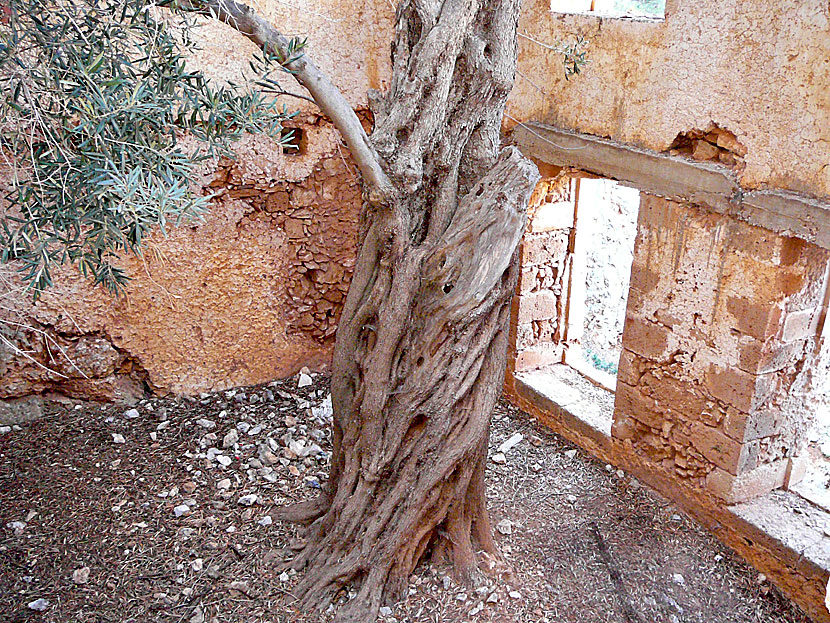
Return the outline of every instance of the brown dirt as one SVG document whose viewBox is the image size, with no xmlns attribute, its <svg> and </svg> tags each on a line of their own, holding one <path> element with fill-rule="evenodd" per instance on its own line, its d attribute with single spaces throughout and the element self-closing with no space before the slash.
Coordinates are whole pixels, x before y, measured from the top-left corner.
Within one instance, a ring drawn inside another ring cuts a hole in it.
<svg viewBox="0 0 830 623">
<path fill-rule="evenodd" d="M 277 463 L 272 483 L 246 467 L 267 435 L 276 440 L 286 434 L 285 416 L 298 418 L 292 438 L 305 439 L 322 427 L 300 400 L 318 402 L 326 392 L 326 380 L 318 378 L 313 386 L 297 390 L 295 380 L 243 390 L 247 397 L 240 403 L 223 392 L 196 399 L 154 399 L 138 405 L 140 418 L 124 419 L 123 409 L 89 404 L 53 407 L 46 417 L 0 437 L 0 622 L 108 622 L 305 623 L 320 618 L 292 610 L 294 575 L 281 582 L 279 563 L 300 534 L 294 526 L 257 524 L 277 504 L 311 497 L 316 490 L 303 479 L 326 474 L 327 457 L 291 460 L 299 476 Z M 488 500 L 493 524 L 513 533 L 495 535 L 516 576 L 514 584 L 494 583 L 478 592 L 460 587 L 440 569 L 423 563 L 412 577 L 408 597 L 384 619 L 409 622 L 750 623 L 805 623 L 809 620 L 754 571 L 659 495 L 579 451 L 572 458 L 565 453 L 575 448 L 507 405 L 500 404 L 493 425 L 491 452 L 515 431 L 526 438 L 507 453 L 507 465 L 488 464 Z M 195 423 L 200 418 L 214 419 L 217 448 L 228 431 L 242 420 L 264 428 L 258 435 L 240 434 L 240 444 L 227 469 L 207 460 L 200 444 L 209 432 Z M 196 501 L 189 516 L 176 519 L 171 509 L 189 499 Z M 89 583 L 74 584 L 73 570 L 90 567 Z M 238 505 L 239 498 L 253 492 L 260 498 L 251 508 Z M 41 597 L 51 602 L 42 614 L 26 605 Z M 227 493 L 215 487 L 223 477 L 233 480 Z M 169 425 L 150 439 L 166 413 Z M 113 432 L 124 436 L 125 444 L 113 444 Z M 318 445 L 329 452 L 328 434 Z M 27 522 L 15 532 L 8 523 Z"/>
</svg>

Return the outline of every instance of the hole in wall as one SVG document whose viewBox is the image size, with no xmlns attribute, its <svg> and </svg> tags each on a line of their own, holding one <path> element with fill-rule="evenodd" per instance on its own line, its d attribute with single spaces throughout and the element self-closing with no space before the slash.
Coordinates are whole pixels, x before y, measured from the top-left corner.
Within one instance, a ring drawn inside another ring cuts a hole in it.
<svg viewBox="0 0 830 623">
<path fill-rule="evenodd" d="M 551 11 L 559 13 L 574 13 L 594 15 L 601 17 L 655 19 L 664 19 L 666 12 L 666 0 L 551 0 Z"/>
<path fill-rule="evenodd" d="M 611 180 L 574 172 L 561 182 L 559 190 L 548 195 L 535 210 L 523 241 L 522 277 L 517 326 L 517 372 L 565 363 L 597 384 L 613 390 L 621 351 L 640 199 L 639 191 Z"/>
<path fill-rule="evenodd" d="M 307 138 L 302 128 L 292 127 L 284 127 L 280 132 L 280 137 L 279 141 L 282 146 L 283 154 L 291 156 L 302 155 L 306 152 L 307 146 Z"/>
</svg>

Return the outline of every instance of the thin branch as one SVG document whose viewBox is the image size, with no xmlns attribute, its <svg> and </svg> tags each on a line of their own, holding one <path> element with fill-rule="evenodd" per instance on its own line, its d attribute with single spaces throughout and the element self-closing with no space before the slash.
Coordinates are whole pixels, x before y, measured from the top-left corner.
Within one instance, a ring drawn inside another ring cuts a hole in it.
<svg viewBox="0 0 830 623">
<path fill-rule="evenodd" d="M 360 169 L 365 182 L 369 188 L 369 202 L 376 204 L 384 204 L 394 195 L 394 187 L 382 167 L 380 159 L 372 147 L 360 121 L 351 106 L 338 89 L 316 66 L 306 54 L 285 65 L 301 85 L 307 89 L 318 106 L 332 121 L 342 135 Z M 187 0 L 187 8 L 196 12 L 219 20 L 235 29 L 268 53 L 276 53 L 283 58 L 288 58 L 290 40 L 247 5 L 230 0 Z"/>
</svg>

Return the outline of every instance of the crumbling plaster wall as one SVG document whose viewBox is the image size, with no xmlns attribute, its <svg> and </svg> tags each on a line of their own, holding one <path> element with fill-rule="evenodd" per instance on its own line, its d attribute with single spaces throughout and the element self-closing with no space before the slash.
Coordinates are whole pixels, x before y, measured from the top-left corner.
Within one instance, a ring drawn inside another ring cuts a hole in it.
<svg viewBox="0 0 830 623">
<path fill-rule="evenodd" d="M 362 199 L 357 170 L 334 127 L 320 117 L 318 108 L 301 99 L 283 98 L 287 108 L 301 113 L 291 125 L 302 128 L 304 149 L 301 155 L 284 155 L 274 141 L 250 136 L 237 145 L 238 160 L 208 165 L 193 185 L 220 194 L 202 223 L 174 228 L 166 239 L 159 234 L 149 241 L 143 258 L 124 257 L 123 266 L 133 278 L 126 296 L 117 299 L 91 287 L 70 270 L 62 271 L 56 285 L 34 306 L 9 271 L 4 272 L 0 329 L 0 403 L 26 395 L 50 393 L 102 400 L 135 398 L 147 387 L 156 391 L 186 393 L 257 383 L 292 374 L 302 365 L 324 368 L 330 359 L 337 319 L 347 290 L 357 246 L 357 220 Z M 307 37 L 315 62 L 329 75 L 356 109 L 366 110 L 368 89 L 384 89 L 389 70 L 389 49 L 394 11 L 390 4 L 331 0 L 264 0 L 253 5 L 285 34 Z M 197 32 L 201 50 L 193 62 L 215 80 L 240 80 L 255 47 L 229 27 L 206 20 Z M 295 93 L 302 92 L 288 75 L 284 84 Z"/>
<path fill-rule="evenodd" d="M 0 345 L 0 400 L 47 392 L 92 399 L 129 399 L 141 393 L 145 383 L 155 391 L 185 393 L 263 382 L 293 373 L 303 365 L 323 368 L 329 360 L 337 318 L 347 289 L 356 250 L 361 191 L 355 166 L 341 146 L 338 133 L 327 121 L 306 117 L 302 125 L 307 141 L 304 155 L 283 155 L 276 144 L 262 137 L 247 138 L 238 146 L 239 160 L 208 167 L 194 184 L 219 193 L 203 221 L 173 228 L 166 239 L 158 235 L 146 243 L 144 257 L 124 257 L 123 266 L 133 278 L 125 295 L 116 298 L 90 285 L 70 269 L 63 270 L 56 284 L 35 305 L 8 280 L 2 311 L 4 343 Z"/>
<path fill-rule="evenodd" d="M 551 13 L 549 0 L 525 0 L 520 25 L 519 75 L 509 104 L 507 125 L 532 119 L 661 151 L 667 150 L 679 134 L 694 129 L 705 130 L 713 123 L 734 133 L 747 152 L 740 182 L 744 188 L 777 187 L 819 195 L 830 195 L 830 4 L 824 0 L 709 0 L 667 0 L 666 21 L 643 21 Z M 581 74 L 568 81 L 564 80 L 561 55 L 538 45 L 572 41 L 578 34 L 588 38 L 590 63 Z"/>
<path fill-rule="evenodd" d="M 822 310 L 828 251 L 794 238 L 787 238 L 695 207 L 645 195 L 641 206 L 617 390 L 613 438 L 631 445 L 645 460 L 682 478 L 691 478 L 731 502 L 783 485 L 791 460 L 802 453 L 809 419 L 804 417 L 804 390 L 809 384 Z"/>
</svg>

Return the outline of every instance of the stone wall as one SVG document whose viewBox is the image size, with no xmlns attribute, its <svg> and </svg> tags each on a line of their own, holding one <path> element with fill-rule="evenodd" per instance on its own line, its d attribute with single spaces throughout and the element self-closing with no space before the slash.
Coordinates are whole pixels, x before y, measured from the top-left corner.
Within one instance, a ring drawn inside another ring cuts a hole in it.
<svg viewBox="0 0 830 623">
<path fill-rule="evenodd" d="M 518 121 L 538 121 L 660 151 L 681 147 L 675 139 L 686 137 L 697 141 L 717 128 L 733 134 L 736 140 L 740 183 L 744 188 L 777 187 L 819 195 L 830 195 L 830 49 L 830 4 L 825 0 L 666 0 L 666 21 L 649 21 L 551 13 L 549 0 L 525 0 L 520 25 L 519 73 L 509 106 L 507 124 L 510 128 Z M 589 63 L 578 76 L 565 81 L 561 56 L 544 47 L 573 41 L 578 35 L 587 38 Z"/>
<path fill-rule="evenodd" d="M 540 182 L 531 200 L 528 217 L 528 226 L 521 242 L 521 270 L 517 294 L 514 304 L 516 317 L 515 335 L 515 364 L 517 371 L 538 367 L 561 360 L 563 352 L 563 333 L 568 284 L 569 251 L 574 219 L 574 202 L 571 178 L 564 173 L 555 175 Z"/>
<path fill-rule="evenodd" d="M 798 239 L 788 238 L 690 206 L 646 195 L 641 205 L 617 392 L 613 436 L 630 444 L 644 459 L 684 479 L 692 479 L 732 502 L 783 485 L 793 461 L 803 450 L 809 419 L 805 417 L 804 400 L 816 352 L 818 325 L 822 315 L 826 268 L 830 253 Z"/>
<path fill-rule="evenodd" d="M 238 159 L 207 166 L 195 184 L 218 194 L 204 221 L 174 228 L 166 239 L 158 235 L 147 241 L 143 258 L 125 257 L 122 264 L 132 278 L 126 295 L 117 298 L 90 286 L 71 269 L 63 270 L 57 283 L 33 306 L 7 266 L 0 329 L 4 338 L 0 346 L 0 400 L 47 393 L 101 400 L 131 400 L 145 391 L 187 393 L 258 383 L 292 374 L 303 365 L 323 369 L 329 362 L 339 312 L 347 289 L 356 251 L 361 191 L 356 169 L 333 127 L 315 114 L 297 121 L 303 131 L 304 153 L 286 156 L 270 139 L 248 137 L 238 147 Z"/>
</svg>

